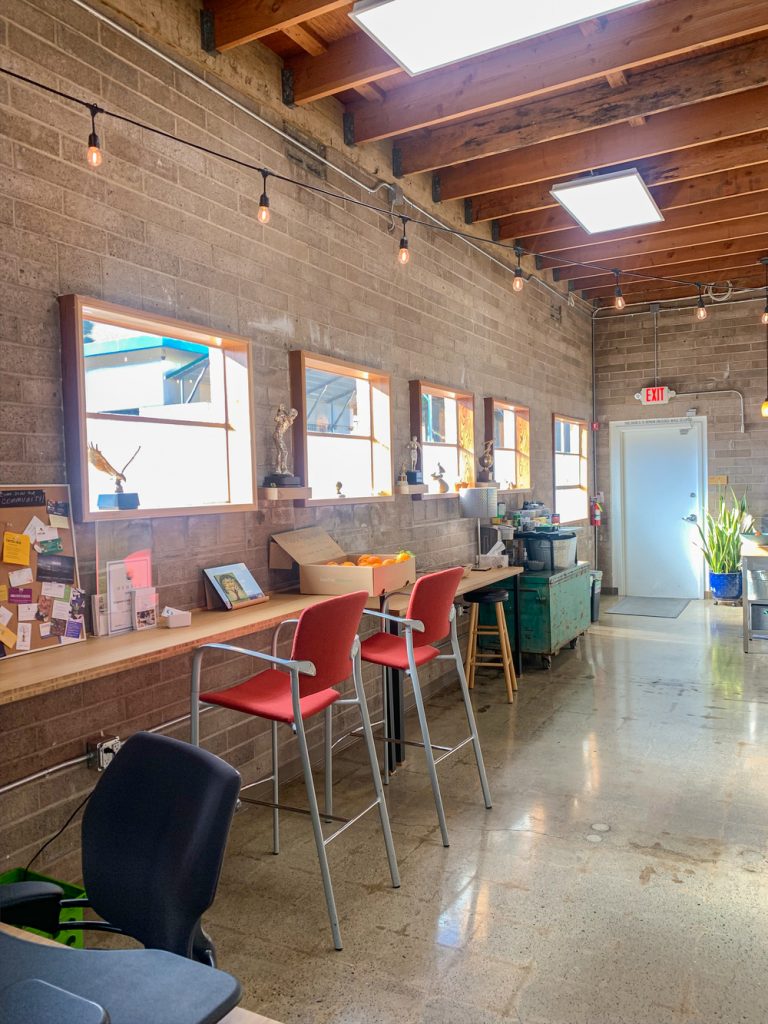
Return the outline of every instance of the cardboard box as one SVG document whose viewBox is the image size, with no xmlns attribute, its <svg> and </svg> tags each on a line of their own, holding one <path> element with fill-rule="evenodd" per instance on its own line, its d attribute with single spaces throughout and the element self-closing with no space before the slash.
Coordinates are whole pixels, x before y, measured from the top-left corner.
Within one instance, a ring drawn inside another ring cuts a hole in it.
<svg viewBox="0 0 768 1024">
<path fill-rule="evenodd" d="M 361 553 L 346 554 L 322 528 L 313 527 L 274 535 L 270 543 L 269 565 L 271 569 L 290 569 L 297 562 L 300 569 L 300 592 L 308 594 L 339 595 L 365 589 L 371 597 L 402 589 L 416 580 L 415 558 L 388 566 L 327 566 L 328 561 L 356 561 Z M 383 558 L 396 556 L 374 552 Z"/>
</svg>

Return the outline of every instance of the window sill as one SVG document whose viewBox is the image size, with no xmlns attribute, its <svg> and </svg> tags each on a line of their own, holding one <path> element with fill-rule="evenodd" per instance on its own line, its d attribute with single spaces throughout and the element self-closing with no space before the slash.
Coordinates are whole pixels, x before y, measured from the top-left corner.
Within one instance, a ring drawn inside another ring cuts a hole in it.
<svg viewBox="0 0 768 1024">
<path fill-rule="evenodd" d="M 364 497 L 341 497 L 322 499 L 318 498 L 306 499 L 302 504 L 307 507 L 338 506 L 383 503 L 394 502 L 394 495 L 388 495 L 386 496 Z"/>
</svg>

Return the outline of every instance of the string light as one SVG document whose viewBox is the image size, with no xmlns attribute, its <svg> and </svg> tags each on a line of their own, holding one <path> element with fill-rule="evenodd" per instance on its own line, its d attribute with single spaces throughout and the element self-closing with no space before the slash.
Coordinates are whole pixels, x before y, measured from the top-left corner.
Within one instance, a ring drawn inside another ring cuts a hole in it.
<svg viewBox="0 0 768 1024">
<path fill-rule="evenodd" d="M 257 217 L 260 223 L 267 224 L 270 219 L 270 201 L 267 192 L 267 184 L 268 172 L 262 168 L 261 172 L 263 180 L 263 190 L 259 202 Z"/>
<path fill-rule="evenodd" d="M 92 129 L 88 139 L 87 163 L 94 168 L 101 166 L 104 158 L 94 120 L 97 114 L 111 118 L 187 147 L 261 174 L 264 182 L 257 217 L 260 222 L 266 224 L 270 218 L 269 200 L 266 189 L 266 181 L 269 176 L 307 191 L 328 197 L 381 214 L 391 216 L 391 211 L 382 209 L 374 204 L 260 167 L 250 162 L 191 141 L 128 116 L 114 112 L 1 66 L 0 73 L 85 108 L 91 113 Z M 517 265 L 513 270 L 513 291 L 522 291 L 526 280 L 519 262 L 523 254 L 535 256 L 539 259 L 572 268 L 583 268 L 595 272 L 615 275 L 616 282 L 614 307 L 622 311 L 626 305 L 619 283 L 620 270 L 609 269 L 601 264 L 569 260 L 564 262 L 557 255 L 541 254 L 495 239 L 482 238 L 438 222 L 402 216 L 403 232 L 397 259 L 403 266 L 410 261 L 410 253 L 405 228 L 408 220 L 429 230 L 455 236 L 475 244 L 486 243 L 501 249 L 513 250 L 517 258 Z M 637 280 L 699 288 L 699 298 L 695 313 L 698 319 L 706 319 L 708 315 L 701 292 L 703 285 L 686 280 L 624 270 L 624 276 Z M 765 310 L 760 320 L 768 327 L 768 284 L 767 280 Z M 768 256 L 761 261 L 768 267 Z M 768 419 L 768 404 L 765 413 Z"/>
<path fill-rule="evenodd" d="M 623 310 L 626 305 L 626 301 L 623 296 L 622 290 L 619 282 L 620 276 L 620 271 L 616 268 L 613 272 L 616 280 L 616 285 L 614 291 L 614 307 L 618 310 Z"/>
<path fill-rule="evenodd" d="M 521 265 L 521 261 L 522 251 L 520 247 L 516 247 L 515 252 L 517 259 L 517 264 L 514 269 L 514 276 L 512 286 L 513 290 L 518 293 L 522 291 L 524 287 L 525 281 Z"/>
<path fill-rule="evenodd" d="M 695 314 L 697 319 L 702 321 L 708 318 L 708 311 L 705 305 L 702 292 L 702 285 L 697 283 L 698 293 L 698 300 Z"/>
<path fill-rule="evenodd" d="M 410 259 L 409 245 L 406 230 L 408 218 L 404 216 L 401 217 L 403 228 L 403 233 L 400 242 L 399 252 L 397 258 L 399 263 L 404 266 L 407 265 Z"/>
<path fill-rule="evenodd" d="M 101 150 L 99 137 L 96 131 L 96 126 L 95 119 L 100 110 L 95 104 L 89 104 L 89 108 L 91 116 L 91 131 L 88 138 L 88 146 L 86 159 L 89 166 L 95 169 L 101 166 L 103 159 L 103 155 Z"/>
</svg>

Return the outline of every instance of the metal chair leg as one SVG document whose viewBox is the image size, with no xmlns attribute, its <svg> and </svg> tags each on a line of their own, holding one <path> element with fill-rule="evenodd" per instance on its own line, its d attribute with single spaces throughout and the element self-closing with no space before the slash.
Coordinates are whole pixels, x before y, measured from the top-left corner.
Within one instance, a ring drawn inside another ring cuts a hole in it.
<svg viewBox="0 0 768 1024">
<path fill-rule="evenodd" d="M 446 847 L 450 846 L 444 810 L 431 743 L 422 694 L 415 664 L 411 658 L 410 674 L 418 718 L 421 730 L 426 760 L 443 844 Z"/>
<path fill-rule="evenodd" d="M 333 812 L 333 802 L 332 747 L 333 743 L 332 728 L 332 706 L 325 708 L 324 719 L 324 814 L 326 822 L 330 822 Z"/>
<path fill-rule="evenodd" d="M 312 772 L 303 722 L 300 717 L 295 720 L 296 733 L 307 794 L 309 807 L 327 907 L 335 950 L 342 950 L 342 945 L 338 917 L 327 858 L 318 805 L 314 787 Z"/>
<path fill-rule="evenodd" d="M 280 850 L 279 811 L 278 807 L 279 799 L 279 762 L 278 739 L 278 723 L 274 720 L 271 724 L 272 746 L 272 801 L 274 805 L 272 810 L 273 826 L 273 854 L 278 855 Z"/>
<path fill-rule="evenodd" d="M 475 719 L 457 637 L 456 627 L 454 619 L 451 630 L 451 643 L 453 654 L 456 664 L 464 702 L 466 714 L 472 740 L 485 806 L 488 810 L 492 807 L 492 803 Z"/>
<path fill-rule="evenodd" d="M 382 667 L 382 691 L 383 713 L 383 744 L 384 772 L 383 781 L 385 785 L 389 785 L 390 769 L 389 770 L 390 745 L 388 741 L 389 731 L 389 710 L 392 705 L 391 696 L 391 673 L 384 667 Z"/>
<path fill-rule="evenodd" d="M 387 806 L 384 795 L 367 704 L 363 683 L 361 665 L 358 654 L 355 660 L 354 673 L 354 679 L 361 717 L 364 736 L 370 764 L 373 783 L 377 799 L 381 824 L 393 888 L 400 888 L 399 872 L 391 830 Z"/>
</svg>

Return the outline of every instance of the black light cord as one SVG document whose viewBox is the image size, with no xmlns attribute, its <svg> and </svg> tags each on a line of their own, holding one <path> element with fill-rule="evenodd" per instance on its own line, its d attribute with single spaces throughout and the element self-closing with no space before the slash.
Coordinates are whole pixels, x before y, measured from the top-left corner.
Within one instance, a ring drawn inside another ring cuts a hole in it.
<svg viewBox="0 0 768 1024">
<path fill-rule="evenodd" d="M 50 844 L 56 840 L 66 829 L 91 797 L 92 792 L 89 792 L 54 835 L 49 838 L 33 855 L 24 869 L 25 873 L 29 872 L 31 866 Z"/>
<path fill-rule="evenodd" d="M 42 83 L 4 67 L 0 67 L 0 72 L 12 78 L 78 105 L 88 110 L 93 120 L 96 114 L 111 118 L 214 157 L 261 174 L 265 184 L 269 177 L 328 198 L 339 200 L 375 212 L 387 218 L 391 218 L 391 210 L 381 208 L 368 202 L 348 196 L 290 177 L 175 135 L 125 115 L 114 112 Z M 524 254 L 562 266 L 591 270 L 613 276 L 616 270 L 597 263 L 563 259 L 555 255 L 541 254 L 518 245 L 481 237 L 449 226 L 406 215 L 399 215 L 404 227 L 409 223 L 431 230 L 451 235 L 476 244 L 488 244 L 514 253 L 518 259 Z M 693 289 L 701 288 L 701 283 L 682 279 L 663 277 L 622 270 L 622 277 L 658 283 L 675 284 Z"/>
</svg>

